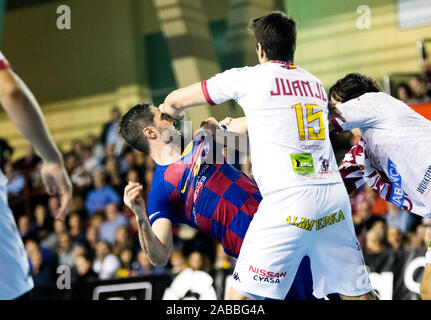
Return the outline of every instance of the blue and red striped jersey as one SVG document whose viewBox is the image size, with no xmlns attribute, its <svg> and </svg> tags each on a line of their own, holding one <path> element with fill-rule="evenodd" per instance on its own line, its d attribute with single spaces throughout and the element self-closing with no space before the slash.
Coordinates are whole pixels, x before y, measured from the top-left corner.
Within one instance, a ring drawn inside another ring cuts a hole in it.
<svg viewBox="0 0 431 320">
<path fill-rule="evenodd" d="M 168 219 L 174 224 L 186 224 L 201 231 L 205 234 L 220 241 L 226 253 L 234 257 L 238 256 L 245 234 L 262 198 L 256 184 L 244 174 L 224 160 L 219 163 L 214 162 L 210 155 L 215 148 L 212 136 L 207 135 L 201 130 L 195 135 L 193 140 L 186 148 L 181 159 L 175 163 L 165 166 L 157 165 L 147 203 L 147 208 L 151 226 L 157 219 L 164 218 Z"/>
</svg>

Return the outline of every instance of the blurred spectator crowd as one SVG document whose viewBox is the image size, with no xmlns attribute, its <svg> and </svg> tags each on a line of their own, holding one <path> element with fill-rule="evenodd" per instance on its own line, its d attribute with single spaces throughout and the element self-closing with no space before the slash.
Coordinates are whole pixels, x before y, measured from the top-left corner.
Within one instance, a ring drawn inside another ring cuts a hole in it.
<svg viewBox="0 0 431 320">
<path fill-rule="evenodd" d="M 393 94 L 396 98 L 402 101 L 407 104 L 415 104 L 423 102 L 431 102 L 431 64 L 426 57 L 426 53 L 424 50 L 424 60 L 421 66 L 422 73 L 411 77 L 406 81 L 401 81 L 395 86 L 395 90 Z"/>
<path fill-rule="evenodd" d="M 24 242 L 36 286 L 55 285 L 57 266 L 66 265 L 72 269 L 72 283 L 74 283 L 166 273 L 177 274 L 186 269 L 208 271 L 212 269 L 231 269 L 234 261 L 225 254 L 221 246 L 201 233 L 186 226 L 174 226 L 174 250 L 167 267 L 153 267 L 145 253 L 140 250 L 137 225 L 134 213 L 123 204 L 123 189 L 129 181 L 141 183 L 144 187 L 142 196 L 146 199 L 150 190 L 155 166 L 151 158 L 127 146 L 119 135 L 117 123 L 121 116 L 119 108 L 112 108 L 112 119 L 103 126 L 100 137 L 89 135 L 84 139 L 71 141 L 70 152 L 64 153 L 65 166 L 74 186 L 74 195 L 70 214 L 65 222 L 55 220 L 55 213 L 59 206 L 58 198 L 46 195 L 39 173 L 41 160 L 29 145 L 26 156 L 11 163 L 13 148 L 4 140 L 0 138 L 0 167 L 8 179 L 9 202 L 17 222 L 18 229 Z M 353 218 L 357 236 L 365 253 L 377 254 L 389 251 L 425 249 L 431 237 L 431 224 L 420 217 L 404 211 L 384 201 L 368 187 L 364 187 L 351 195 Z M 399 85 L 397 92 L 398 98 L 411 102 L 427 101 L 431 99 L 431 68 L 426 64 L 423 77 L 412 78 L 409 86 Z M 330 134 L 338 163 L 359 138 L 351 133 Z M 250 160 L 240 166 L 241 170 L 252 178 Z"/>
</svg>

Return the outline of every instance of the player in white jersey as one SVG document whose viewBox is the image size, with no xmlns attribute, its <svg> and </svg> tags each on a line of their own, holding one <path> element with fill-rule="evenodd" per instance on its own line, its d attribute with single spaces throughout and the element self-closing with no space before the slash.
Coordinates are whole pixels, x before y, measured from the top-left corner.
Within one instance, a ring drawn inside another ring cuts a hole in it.
<svg viewBox="0 0 431 320">
<path fill-rule="evenodd" d="M 425 217 L 431 217 L 431 154 L 429 150 L 431 143 L 431 122 L 416 112 L 403 102 L 385 93 L 380 92 L 379 85 L 372 79 L 361 74 L 353 73 L 339 80 L 329 91 L 331 106 L 339 117 L 331 120 L 332 125 L 338 130 L 360 129 L 366 155 L 369 159 L 372 166 L 386 175 L 392 183 L 391 193 L 385 198 L 402 209 L 407 198 L 411 204 L 412 212 Z M 421 294 L 424 299 L 431 299 L 431 255 L 428 251 L 426 271 L 421 286 Z"/>
<path fill-rule="evenodd" d="M 0 52 L 0 102 L 11 120 L 20 131 L 32 144 L 38 152 L 43 160 L 43 165 L 41 171 L 42 178 L 49 194 L 59 194 L 61 201 L 61 206 L 56 217 L 63 220 L 70 206 L 72 187 L 63 165 L 62 156 L 53 142 L 46 127 L 39 105 L 30 91 L 18 76 L 14 73 L 5 57 Z M 6 188 L 7 180 L 0 170 L 0 300 L 20 299 L 27 298 L 34 285 L 31 275 L 27 256 L 12 213 L 8 205 L 7 192 Z"/>
<path fill-rule="evenodd" d="M 361 250 L 354 231 L 349 199 L 339 173 L 329 138 L 327 96 L 320 80 L 302 68 L 292 63 L 296 46 L 296 23 L 284 14 L 276 12 L 253 20 L 250 26 L 257 40 L 257 51 L 260 65 L 229 70 L 208 80 L 174 92 L 167 97 L 160 109 L 176 118 L 182 118 L 183 109 L 207 103 L 214 105 L 232 99 L 242 107 L 247 118 L 254 177 L 263 196 L 263 200 L 247 232 L 234 272 L 234 284 L 229 295 L 230 299 L 253 298 L 258 299 L 262 298 L 283 299 L 290 288 L 300 262 L 306 256 L 310 257 L 314 291 L 313 295 L 320 298 L 332 293 L 338 293 L 345 298 L 373 298 Z"/>
<path fill-rule="evenodd" d="M 349 74 L 334 85 L 329 92 L 332 103 L 339 111 L 344 120 L 336 118 L 330 121 L 338 130 L 350 130 L 355 128 L 360 129 L 365 147 L 365 151 L 370 159 L 371 163 L 376 169 L 385 173 L 395 187 L 389 201 L 401 207 L 406 193 L 411 200 L 427 208 L 426 212 L 414 212 L 420 215 L 427 216 L 431 213 L 431 154 L 429 150 L 431 143 L 431 122 L 416 112 L 403 102 L 385 93 L 381 92 L 377 83 L 372 79 L 360 74 Z"/>
</svg>

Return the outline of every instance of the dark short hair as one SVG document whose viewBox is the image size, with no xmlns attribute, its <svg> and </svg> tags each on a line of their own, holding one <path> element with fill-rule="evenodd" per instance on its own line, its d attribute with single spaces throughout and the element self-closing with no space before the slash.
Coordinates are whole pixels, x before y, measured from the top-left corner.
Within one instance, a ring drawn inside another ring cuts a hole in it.
<svg viewBox="0 0 431 320">
<path fill-rule="evenodd" d="M 293 62 L 296 49 L 296 43 L 297 35 L 296 24 L 294 20 L 290 18 L 284 13 L 280 11 L 277 11 L 261 17 L 251 20 L 248 29 L 254 35 L 256 42 L 261 44 L 262 48 L 265 52 L 269 60 L 278 60 L 288 62 Z"/>
<path fill-rule="evenodd" d="M 361 74 L 357 73 L 352 73 L 347 75 L 343 78 L 339 80 L 330 88 L 329 93 L 329 99 L 333 98 L 343 103 L 348 101 L 359 97 L 366 93 L 371 92 L 379 92 L 381 91 L 380 87 L 376 81 L 371 78 Z"/>
<path fill-rule="evenodd" d="M 151 110 L 153 106 L 150 104 L 138 104 L 131 109 L 121 118 L 120 123 L 120 133 L 121 135 L 129 145 L 138 150 L 146 154 L 150 153 L 148 140 L 143 134 L 143 130 L 147 127 L 154 124 L 154 114 Z"/>
</svg>

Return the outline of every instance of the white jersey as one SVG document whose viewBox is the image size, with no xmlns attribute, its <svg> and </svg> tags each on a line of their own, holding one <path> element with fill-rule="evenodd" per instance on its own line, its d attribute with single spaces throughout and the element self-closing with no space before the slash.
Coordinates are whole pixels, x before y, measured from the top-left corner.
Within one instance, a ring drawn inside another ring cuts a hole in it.
<svg viewBox="0 0 431 320">
<path fill-rule="evenodd" d="M 276 191 L 295 186 L 328 184 L 342 182 L 329 137 L 328 120 L 327 96 L 320 80 L 302 68 L 281 62 L 271 62 L 255 66 L 229 70 L 201 83 L 202 89 L 208 103 L 212 105 L 219 104 L 231 99 L 235 100 L 244 110 L 248 123 L 251 152 L 251 160 L 253 164 L 253 174 L 264 198 Z"/>
<path fill-rule="evenodd" d="M 14 299 L 26 293 L 32 289 L 34 285 L 30 270 L 28 259 L 22 240 L 18 232 L 14 217 L 8 205 L 7 198 L 7 192 L 6 188 L 7 180 L 0 170 L 0 300 L 7 300 Z"/>
<path fill-rule="evenodd" d="M 31 290 L 34 285 L 30 270 L 28 259 L 22 240 L 18 232 L 14 217 L 8 205 L 7 190 L 6 191 L 7 179 L 0 170 L 0 300 L 8 300 L 17 298 Z M 0 71 L 10 67 L 8 61 L 0 51 Z"/>
<path fill-rule="evenodd" d="M 406 192 L 411 200 L 424 203 L 431 214 L 431 154 L 430 150 L 431 142 L 431 122 L 413 110 L 403 102 L 384 93 L 367 93 L 356 99 L 351 100 L 338 107 L 347 122 L 336 119 L 333 123 L 339 126 L 344 130 L 350 130 L 356 128 L 361 129 L 362 137 L 365 142 L 365 149 L 373 165 L 388 176 L 394 186 L 390 199 L 391 203 L 402 205 Z"/>
</svg>

